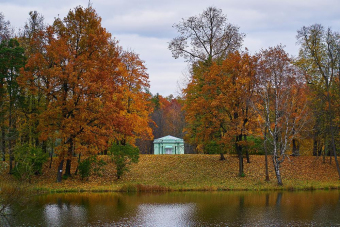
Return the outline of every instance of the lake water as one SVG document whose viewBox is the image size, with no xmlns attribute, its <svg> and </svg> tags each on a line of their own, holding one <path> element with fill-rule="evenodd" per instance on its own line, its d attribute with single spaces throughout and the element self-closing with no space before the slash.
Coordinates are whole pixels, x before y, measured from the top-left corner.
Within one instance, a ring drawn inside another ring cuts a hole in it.
<svg viewBox="0 0 340 227">
<path fill-rule="evenodd" d="M 340 191 L 305 191 L 301 192 L 181 192 L 159 193 L 137 193 L 133 194 L 119 193 L 77 193 L 51 194 L 34 197 L 25 207 L 13 206 L 7 211 L 15 215 L 8 217 L 6 223 L 3 219 L 0 225 L 7 226 L 65 226 L 69 227 L 78 226 L 141 226 L 145 227 L 202 226 L 340 226 Z"/>
</svg>

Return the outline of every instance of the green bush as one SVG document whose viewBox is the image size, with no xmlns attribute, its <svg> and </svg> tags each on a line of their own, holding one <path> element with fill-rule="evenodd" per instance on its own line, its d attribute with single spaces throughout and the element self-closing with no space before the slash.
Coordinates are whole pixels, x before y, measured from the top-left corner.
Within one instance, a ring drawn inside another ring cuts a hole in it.
<svg viewBox="0 0 340 227">
<path fill-rule="evenodd" d="M 87 178 L 93 173 L 99 176 L 102 176 L 102 173 L 104 169 L 103 167 L 107 164 L 104 160 L 100 159 L 99 158 L 98 160 L 96 156 L 92 156 L 90 157 L 89 157 L 80 162 L 78 166 L 79 173 L 81 177 L 82 181 L 83 180 Z"/>
<path fill-rule="evenodd" d="M 96 175 L 101 177 L 102 175 L 102 171 L 103 173 L 104 169 L 103 167 L 107 164 L 103 159 L 99 159 L 99 160 L 95 158 L 95 159 L 92 165 L 93 167 L 93 171 Z"/>
<path fill-rule="evenodd" d="M 13 169 L 13 173 L 16 178 L 20 180 L 28 180 L 30 183 L 31 177 L 35 174 L 41 174 L 43 164 L 47 161 L 48 157 L 48 154 L 44 153 L 40 148 L 33 147 L 28 145 L 29 144 L 26 144 L 18 146 L 14 149 L 15 166 Z"/>
<path fill-rule="evenodd" d="M 91 157 L 86 159 L 85 159 L 79 163 L 78 167 L 79 173 L 81 177 L 82 180 L 89 177 L 91 173 L 91 166 L 92 162 Z"/>
<path fill-rule="evenodd" d="M 204 146 L 204 150 L 205 152 L 203 153 L 210 154 L 218 154 L 225 153 L 222 145 L 219 144 L 214 141 L 212 141 L 210 142 Z"/>
<path fill-rule="evenodd" d="M 256 136 L 248 136 L 248 138 L 247 139 L 250 144 L 249 149 L 249 153 L 251 154 L 264 155 L 265 152 L 264 151 L 263 147 L 264 139 L 260 137 Z M 271 149 L 268 146 L 269 146 L 269 142 L 267 142 L 267 146 L 268 148 L 266 149 Z"/>
<path fill-rule="evenodd" d="M 121 145 L 113 144 L 110 148 L 109 150 L 112 157 L 112 159 L 116 166 L 116 173 L 117 179 L 120 179 L 124 172 L 129 171 L 129 165 L 132 163 L 137 163 L 139 158 L 139 149 L 128 144 L 126 145 Z"/>
<path fill-rule="evenodd" d="M 2 161 L 0 161 L 0 174 L 4 174 L 8 167 L 8 164 L 6 162 Z"/>
</svg>

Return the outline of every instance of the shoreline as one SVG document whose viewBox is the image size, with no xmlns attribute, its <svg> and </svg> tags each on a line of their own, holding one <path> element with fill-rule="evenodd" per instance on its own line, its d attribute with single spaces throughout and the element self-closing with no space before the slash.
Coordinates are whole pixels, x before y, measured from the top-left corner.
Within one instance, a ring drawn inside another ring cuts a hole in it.
<svg viewBox="0 0 340 227">
<path fill-rule="evenodd" d="M 93 174 L 86 180 L 81 180 L 79 175 L 73 175 L 60 183 L 56 183 L 56 175 L 57 163 L 54 159 L 51 169 L 48 163 L 44 164 L 43 175 L 32 177 L 32 183 L 26 185 L 27 189 L 40 192 L 54 193 L 69 192 L 152 192 L 195 191 L 289 191 L 340 190 L 340 181 L 337 174 L 335 163 L 331 164 L 329 162 L 323 163 L 322 158 L 311 156 L 303 156 L 293 157 L 283 163 L 281 169 L 281 173 L 283 181 L 283 186 L 278 186 L 273 167 L 271 161 L 269 164 L 269 170 L 270 182 L 265 182 L 264 156 L 260 155 L 250 155 L 251 163 L 244 162 L 245 177 L 238 177 L 238 158 L 232 155 L 226 155 L 226 161 L 219 161 L 219 155 L 186 154 L 184 155 L 140 155 L 140 159 L 138 163 L 132 164 L 129 172 L 124 173 L 121 179 L 117 180 L 115 176 L 115 167 L 109 156 L 99 156 L 108 163 L 104 168 L 101 176 Z M 0 177 L 2 182 L 10 184 L 21 183 L 8 174 L 4 174 Z M 75 172 L 77 160 L 74 157 L 71 174 Z"/>
<path fill-rule="evenodd" d="M 203 188 L 184 188 L 180 189 L 174 188 L 169 188 L 159 189 L 159 186 L 140 185 L 131 185 L 121 187 L 123 188 L 117 189 L 104 188 L 100 189 L 96 188 L 97 189 L 68 188 L 60 188 L 56 189 L 48 188 L 37 188 L 33 187 L 28 189 L 36 192 L 51 193 L 115 193 L 119 192 L 124 193 L 143 193 L 174 192 L 223 192 L 221 191 L 230 192 L 268 192 L 287 191 L 291 192 L 304 191 L 327 191 L 340 190 L 340 186 L 336 185 L 331 185 L 326 187 L 322 187 L 318 188 L 314 187 L 287 187 L 284 186 L 280 187 L 266 188 L 258 189 L 240 188 L 236 189 L 220 188 L 216 189 L 207 187 Z"/>
</svg>

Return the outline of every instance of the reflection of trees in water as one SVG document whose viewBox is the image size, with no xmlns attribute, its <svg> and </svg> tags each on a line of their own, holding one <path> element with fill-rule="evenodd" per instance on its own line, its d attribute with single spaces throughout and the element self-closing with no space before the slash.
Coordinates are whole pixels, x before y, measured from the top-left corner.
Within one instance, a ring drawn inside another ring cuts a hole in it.
<svg viewBox="0 0 340 227">
<path fill-rule="evenodd" d="M 7 226 L 9 227 L 14 225 L 11 225 L 11 223 L 8 217 L 9 216 L 4 215 L 0 215 L 0 226 L 7 227 Z"/>
<path fill-rule="evenodd" d="M 137 193 L 133 195 L 114 193 L 57 194 L 38 197 L 34 203 L 29 204 L 27 211 L 21 213 L 13 226 L 28 225 L 35 226 L 39 225 L 46 226 L 55 226 L 112 225 L 118 223 L 128 223 L 137 225 L 141 219 L 147 224 L 157 220 L 162 221 L 173 219 L 180 219 L 179 223 L 187 223 L 191 226 L 210 226 L 227 225 L 236 226 L 271 225 L 276 226 L 293 224 L 298 225 L 332 225 L 340 224 L 340 192 L 336 191 L 322 192 L 198 192 L 153 194 L 141 194 Z M 15 212 L 20 211 L 20 206 L 10 206 Z M 163 220 L 162 215 L 167 215 Z"/>
<path fill-rule="evenodd" d="M 265 204 L 267 208 L 269 205 L 269 193 L 266 193 L 266 197 L 265 195 L 266 199 L 266 203 Z"/>
<path fill-rule="evenodd" d="M 278 192 L 277 194 L 276 201 L 276 207 L 279 208 L 281 207 L 282 196 L 282 192 Z"/>
<path fill-rule="evenodd" d="M 27 190 L 28 185 L 22 182 L 9 183 L 6 178 L 1 180 L 0 185 L 0 226 L 16 226 L 16 219 L 23 213 L 27 211 L 27 205 L 35 206 L 35 203 L 31 203 L 31 199 L 36 195 L 35 193 Z"/>
<path fill-rule="evenodd" d="M 247 223 L 247 219 L 246 215 L 244 202 L 245 198 L 244 195 L 240 195 L 239 198 L 239 207 L 238 212 L 239 210 L 238 215 L 238 224 L 243 224 Z"/>
</svg>

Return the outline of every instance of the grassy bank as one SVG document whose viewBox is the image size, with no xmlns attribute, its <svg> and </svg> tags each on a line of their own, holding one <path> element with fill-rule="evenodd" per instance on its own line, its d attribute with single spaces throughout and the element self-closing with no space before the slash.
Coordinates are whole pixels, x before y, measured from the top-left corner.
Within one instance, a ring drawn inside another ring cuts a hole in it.
<svg viewBox="0 0 340 227">
<path fill-rule="evenodd" d="M 234 156 L 227 156 L 227 160 L 221 162 L 218 155 L 141 155 L 139 163 L 131 165 L 131 170 L 118 180 L 116 179 L 114 164 L 109 160 L 107 156 L 101 156 L 108 162 L 101 177 L 95 175 L 91 176 L 88 180 L 82 181 L 79 175 L 74 175 L 60 183 L 56 183 L 56 174 L 57 164 L 55 159 L 53 163 L 52 168 L 48 168 L 49 162 L 44 166 L 43 175 L 39 176 L 35 176 L 30 187 L 35 189 L 53 192 L 72 191 L 160 191 L 209 190 L 213 191 L 218 190 L 303 190 L 326 189 L 340 189 L 340 182 L 338 178 L 334 161 L 329 164 L 329 157 L 324 164 L 321 157 L 313 157 L 309 156 L 291 157 L 282 164 L 281 170 L 284 186 L 278 187 L 272 165 L 269 166 L 270 182 L 265 182 L 264 156 L 250 156 L 251 163 L 247 163 L 245 158 L 245 177 L 238 177 L 238 159 Z M 7 181 L 15 181 L 6 174 L 2 178 Z M 73 159 L 72 174 L 75 170 L 77 161 Z"/>
</svg>

